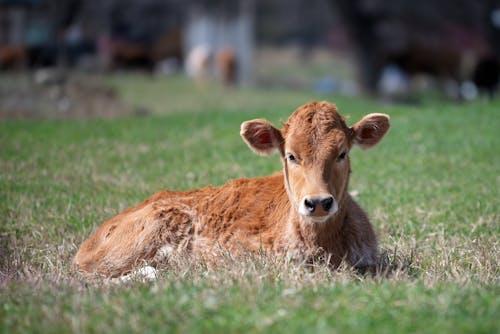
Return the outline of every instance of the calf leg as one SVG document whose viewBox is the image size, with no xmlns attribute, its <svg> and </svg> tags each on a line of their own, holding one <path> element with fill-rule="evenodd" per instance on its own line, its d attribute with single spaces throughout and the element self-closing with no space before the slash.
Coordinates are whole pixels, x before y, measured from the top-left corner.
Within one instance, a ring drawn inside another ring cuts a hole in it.
<svg viewBox="0 0 500 334">
<path fill-rule="evenodd" d="M 363 210 L 359 207 L 355 201 L 351 199 L 350 202 L 349 209 L 345 223 L 343 227 L 344 245 L 347 252 L 347 259 L 352 266 L 361 269 L 369 269 L 374 270 L 378 262 L 378 247 L 376 235 L 370 222 Z"/>
<path fill-rule="evenodd" d="M 193 234 L 193 215 L 189 209 L 179 203 L 159 201 L 134 208 L 126 211 L 101 225 L 94 234 L 83 243 L 75 257 L 74 264 L 79 271 L 86 273 L 96 273 L 111 277 L 123 275 L 140 266 L 151 265 L 155 266 L 173 251 L 185 250 L 190 248 Z"/>
</svg>

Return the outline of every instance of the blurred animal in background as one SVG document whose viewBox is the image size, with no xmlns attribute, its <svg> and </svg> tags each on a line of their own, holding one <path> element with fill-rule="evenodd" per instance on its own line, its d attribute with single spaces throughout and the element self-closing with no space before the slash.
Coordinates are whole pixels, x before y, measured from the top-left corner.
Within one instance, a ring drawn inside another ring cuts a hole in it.
<svg viewBox="0 0 500 334">
<path fill-rule="evenodd" d="M 211 50 L 208 46 L 204 45 L 198 45 L 191 50 L 188 54 L 185 64 L 185 68 L 187 75 L 195 80 L 197 84 L 202 84 L 208 80 L 211 77 L 213 56 Z"/>
<path fill-rule="evenodd" d="M 153 41 L 149 42 L 137 41 L 127 38 L 118 38 L 110 39 L 107 43 L 110 45 L 105 48 L 108 50 L 111 63 L 111 67 L 115 68 L 120 67 L 143 67 L 151 70 L 158 64 L 167 60 L 173 60 L 178 63 L 182 59 L 181 44 L 181 32 L 177 29 L 167 30 Z"/>
<path fill-rule="evenodd" d="M 27 59 L 26 49 L 22 46 L 10 45 L 4 45 L 0 47 L 0 69 L 13 68 L 20 67 L 24 65 Z"/>
<path fill-rule="evenodd" d="M 225 48 L 218 52 L 217 57 L 217 69 L 223 84 L 226 86 L 234 86 L 237 82 L 237 60 L 235 52 L 232 48 Z"/>
<path fill-rule="evenodd" d="M 128 67 L 135 66 L 151 68 L 152 66 L 152 61 L 149 56 L 148 52 L 148 48 L 145 44 L 138 42 L 129 41 L 124 39 L 117 39 L 111 41 L 111 64 L 113 68 Z"/>
<path fill-rule="evenodd" d="M 492 56 L 488 56 L 479 61 L 474 71 L 473 80 L 476 85 L 481 92 L 487 93 L 490 98 L 493 98 L 498 88 L 500 76 L 500 66 L 499 61 L 496 57 Z"/>
<path fill-rule="evenodd" d="M 225 86 L 233 86 L 237 84 L 237 69 L 237 57 L 234 49 L 227 47 L 214 52 L 213 49 L 205 45 L 198 45 L 191 50 L 188 55 L 186 60 L 185 67 L 186 73 L 198 83 L 196 84 L 203 84 L 209 81 L 219 80 Z"/>
</svg>

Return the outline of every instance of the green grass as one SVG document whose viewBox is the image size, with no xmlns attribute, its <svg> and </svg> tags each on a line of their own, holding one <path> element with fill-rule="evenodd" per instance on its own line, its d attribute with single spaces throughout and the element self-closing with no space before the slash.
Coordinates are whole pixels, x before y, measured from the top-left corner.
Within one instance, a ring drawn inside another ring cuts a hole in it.
<svg viewBox="0 0 500 334">
<path fill-rule="evenodd" d="M 194 87 L 183 78 L 159 79 L 123 74 L 108 78 L 107 83 L 117 88 L 127 102 L 146 107 L 153 112 L 150 116 L 100 120 L 0 121 L 0 332 L 117 332 L 213 332 L 354 333 L 455 332 L 490 333 L 499 332 L 500 288 L 499 281 L 500 189 L 500 101 L 451 104 L 438 101 L 427 101 L 418 106 L 386 106 L 370 100 L 313 95 L 306 92 L 243 90 L 225 90 L 215 87 Z M 239 124 L 246 119 L 267 118 L 277 125 L 302 103 L 317 99 L 335 101 L 351 125 L 368 112 L 385 112 L 391 115 L 392 128 L 379 147 L 366 152 L 356 149 L 351 153 L 352 167 L 351 189 L 359 193 L 358 200 L 369 214 L 378 233 L 384 259 L 392 268 L 386 275 L 363 277 L 347 268 L 332 272 L 319 264 L 314 271 L 259 254 L 242 259 L 228 258 L 216 267 L 180 259 L 154 283 L 134 282 L 119 286 L 106 281 L 86 281 L 70 270 L 70 261 L 82 240 L 103 221 L 161 189 L 190 189 L 210 184 L 219 185 L 231 178 L 268 174 L 280 168 L 279 157 L 264 158 L 254 155 L 239 137 Z"/>
</svg>

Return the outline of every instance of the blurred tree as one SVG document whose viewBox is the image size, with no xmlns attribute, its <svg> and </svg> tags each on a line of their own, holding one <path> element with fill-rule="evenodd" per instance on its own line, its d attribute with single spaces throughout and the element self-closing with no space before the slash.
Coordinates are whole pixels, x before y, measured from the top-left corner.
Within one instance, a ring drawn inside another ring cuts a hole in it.
<svg viewBox="0 0 500 334">
<path fill-rule="evenodd" d="M 289 0 L 285 2 L 280 0 L 257 1 L 257 16 L 256 34 L 257 40 L 261 43 L 275 45 L 294 44 L 309 47 L 325 44 L 329 29 L 336 20 L 335 14 L 327 0 L 310 0 L 306 2 L 301 0 Z"/>
</svg>

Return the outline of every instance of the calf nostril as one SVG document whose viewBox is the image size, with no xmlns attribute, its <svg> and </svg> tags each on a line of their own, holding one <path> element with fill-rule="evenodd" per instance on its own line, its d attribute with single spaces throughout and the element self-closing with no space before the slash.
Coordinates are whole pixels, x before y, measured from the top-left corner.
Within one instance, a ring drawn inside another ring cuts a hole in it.
<svg viewBox="0 0 500 334">
<path fill-rule="evenodd" d="M 329 211 L 331 208 L 333 204 L 333 199 L 332 197 L 328 197 L 328 198 L 321 200 L 321 204 L 323 208 L 325 211 Z"/>
<path fill-rule="evenodd" d="M 304 200 L 304 204 L 306 208 L 309 212 L 314 212 L 316 205 L 316 201 L 312 200 L 306 199 Z"/>
</svg>

